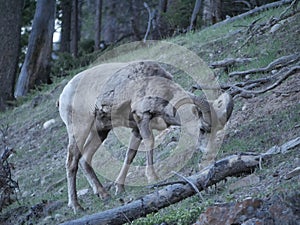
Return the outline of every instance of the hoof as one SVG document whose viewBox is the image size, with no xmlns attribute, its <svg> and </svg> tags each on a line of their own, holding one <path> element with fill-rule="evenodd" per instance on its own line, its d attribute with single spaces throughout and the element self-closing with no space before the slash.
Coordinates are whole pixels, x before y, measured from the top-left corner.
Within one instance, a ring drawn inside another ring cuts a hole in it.
<svg viewBox="0 0 300 225">
<path fill-rule="evenodd" d="M 147 179 L 148 183 L 150 184 L 158 181 L 159 179 L 159 178 L 156 174 L 152 174 L 150 177 L 148 174 Z"/>
<path fill-rule="evenodd" d="M 152 183 L 157 181 L 159 180 L 159 176 L 156 173 L 154 169 L 153 165 L 149 165 L 151 166 L 147 166 L 146 169 L 145 174 L 147 178 L 148 183 Z"/>
<path fill-rule="evenodd" d="M 101 198 L 105 204 L 106 203 L 111 199 L 111 198 L 110 194 L 107 193 L 103 195 L 102 194 Z"/>
<path fill-rule="evenodd" d="M 80 212 L 84 211 L 84 208 L 78 203 L 69 203 L 68 206 L 69 207 L 73 209 L 75 215 L 76 214 L 78 213 L 76 212 Z"/>
<path fill-rule="evenodd" d="M 96 193 L 97 196 L 104 202 L 108 202 L 111 198 L 110 194 L 106 192 L 104 193 Z"/>
<path fill-rule="evenodd" d="M 118 195 L 125 192 L 125 188 L 124 184 L 116 184 L 116 188 L 115 195 Z"/>
<path fill-rule="evenodd" d="M 198 167 L 200 171 L 206 168 L 206 167 L 214 165 L 215 161 L 216 160 L 206 160 L 202 161 L 202 162 L 198 164 Z"/>
</svg>

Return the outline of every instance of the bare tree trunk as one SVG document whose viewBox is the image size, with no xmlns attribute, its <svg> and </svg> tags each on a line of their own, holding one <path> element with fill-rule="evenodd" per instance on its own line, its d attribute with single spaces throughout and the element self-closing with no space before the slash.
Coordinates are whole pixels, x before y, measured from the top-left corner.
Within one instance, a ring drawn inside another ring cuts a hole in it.
<svg viewBox="0 0 300 225">
<path fill-rule="evenodd" d="M 80 42 L 81 38 L 81 33 L 82 27 L 83 17 L 82 8 L 84 4 L 85 0 L 78 0 L 77 13 L 78 11 L 78 20 L 77 35 L 78 43 Z M 94 13 L 94 10 L 93 11 Z"/>
<path fill-rule="evenodd" d="M 101 32 L 102 16 L 102 0 L 96 0 L 96 8 L 95 25 L 95 36 L 94 41 L 95 43 L 94 50 L 99 50 L 101 38 Z"/>
<path fill-rule="evenodd" d="M 203 21 L 206 26 L 208 26 L 216 23 L 220 21 L 221 21 L 221 0 L 204 0 L 203 5 Z"/>
<path fill-rule="evenodd" d="M 0 33 L 1 37 L 0 46 L 0 82 L 0 111 L 4 110 L 6 106 L 6 101 L 13 99 L 14 87 L 15 77 L 16 79 L 17 67 L 20 50 L 21 24 L 21 16 L 22 12 L 23 0 L 9 0 L 11 1 L 4 0 L 0 0 Z"/>
<path fill-rule="evenodd" d="M 42 83 L 51 83 L 50 77 L 51 63 L 52 42 L 53 36 L 56 4 L 56 0 L 38 0 L 37 3 L 31 34 L 30 35 L 28 48 L 23 66 L 22 67 L 18 80 L 15 93 L 15 97 L 24 96 L 29 90 Z"/>
<path fill-rule="evenodd" d="M 159 6 L 158 11 L 155 15 L 153 22 L 154 26 L 153 27 L 153 31 L 152 33 L 153 39 L 158 40 L 163 38 L 169 35 L 168 32 L 169 32 L 168 29 L 169 26 L 166 20 L 163 16 L 163 14 L 167 12 L 168 8 L 168 4 L 173 1 L 170 1 L 170 2 L 167 0 L 160 0 L 159 2 Z"/>
<path fill-rule="evenodd" d="M 168 0 L 160 0 L 159 3 L 160 12 L 164 12 L 163 13 L 167 12 Z"/>
<path fill-rule="evenodd" d="M 78 0 L 73 0 L 72 3 L 71 23 L 71 47 L 70 51 L 74 58 L 77 58 L 78 56 L 78 43 L 79 39 L 78 34 Z"/>
<path fill-rule="evenodd" d="M 61 2 L 62 14 L 62 18 L 61 33 L 60 52 L 65 52 L 70 53 L 71 31 L 71 14 L 72 4 L 71 0 L 62 0 Z"/>
<path fill-rule="evenodd" d="M 129 8 L 130 6 L 130 11 L 132 16 L 130 18 L 130 22 L 132 30 L 136 40 L 140 40 L 142 39 L 139 28 L 138 23 L 138 17 L 139 19 L 138 10 L 137 1 L 135 0 L 131 0 L 130 3 Z"/>
<path fill-rule="evenodd" d="M 190 29 L 190 31 L 195 29 L 197 22 L 197 16 L 200 10 L 202 4 L 202 0 L 196 0 L 192 15 L 191 17 L 189 31 Z"/>
<path fill-rule="evenodd" d="M 118 34 L 116 30 L 117 28 L 117 23 L 116 19 L 117 15 L 116 14 L 117 12 L 116 7 L 117 9 L 117 4 L 116 0 L 111 0 L 109 1 L 104 1 L 105 7 L 105 21 L 103 33 L 103 39 L 104 39 L 106 43 L 110 43 L 114 42 L 117 38 Z"/>
</svg>

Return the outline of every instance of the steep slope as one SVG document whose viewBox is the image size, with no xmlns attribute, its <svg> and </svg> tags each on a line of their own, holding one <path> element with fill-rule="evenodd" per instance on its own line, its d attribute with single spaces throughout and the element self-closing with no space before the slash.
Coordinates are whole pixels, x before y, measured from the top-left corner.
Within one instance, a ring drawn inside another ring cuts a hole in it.
<svg viewBox="0 0 300 225">
<path fill-rule="evenodd" d="M 117 206 L 151 191 L 143 187 L 129 187 L 126 194 L 116 197 L 106 204 L 93 195 L 85 179 L 79 172 L 78 190 L 82 190 L 80 198 L 87 211 L 75 215 L 67 206 L 67 192 L 64 168 L 67 142 L 67 135 L 65 127 L 60 119 L 55 105 L 59 95 L 70 76 L 53 84 L 33 93 L 16 107 L 0 115 L 0 124 L 8 124 L 9 128 L 6 136 L 7 142 L 17 152 L 8 160 L 14 164 L 13 177 L 19 184 L 18 201 L 3 211 L 0 217 L 0 224 L 54 224 Z M 226 58 L 246 57 L 255 59 L 248 64 L 231 66 L 226 69 L 215 69 L 221 83 L 233 83 L 245 81 L 245 78 L 229 78 L 227 72 L 262 67 L 282 56 L 300 52 L 300 17 L 299 13 L 282 22 L 278 30 L 271 33 L 269 29 L 261 33 L 254 33 L 253 37 L 245 42 L 251 33 L 249 27 L 258 17 L 261 24 L 266 23 L 272 17 L 279 16 L 283 8 L 264 12 L 256 17 L 252 17 L 217 28 L 209 28 L 197 33 L 184 35 L 171 40 L 192 50 L 202 57 L 208 64 Z M 267 93 L 248 98 L 236 98 L 235 109 L 229 124 L 226 138 L 218 156 L 220 158 L 236 152 L 264 152 L 275 145 L 280 145 L 300 135 L 300 78 L 299 73 L 290 77 L 280 85 Z M 199 197 L 193 197 L 162 210 L 158 214 L 154 214 L 134 222 L 138 224 L 159 224 L 163 222 L 170 224 L 188 224 L 195 221 L 201 211 L 215 203 L 224 203 L 243 199 L 247 197 L 255 197 L 266 198 L 275 194 L 286 196 L 300 189 L 300 177 L 296 176 L 289 180 L 282 179 L 284 175 L 296 167 L 300 167 L 299 146 L 289 154 L 277 156 L 254 173 L 255 178 L 248 184 L 243 183 L 238 187 L 239 178 L 232 178 L 203 194 L 203 200 L 199 201 Z M 107 143 L 121 159 L 124 155 L 125 148 L 112 137 Z M 200 152 L 182 173 L 186 175 L 198 169 L 195 163 L 201 155 Z M 176 79 L 185 82 L 180 71 L 173 70 Z M 55 119 L 54 123 L 48 128 L 43 128 L 43 124 L 50 119 Z M 143 157 L 138 157 L 136 163 L 142 165 L 144 161 Z M 254 78 L 260 78 L 269 74 L 257 74 Z M 102 178 L 103 183 L 110 184 L 108 180 Z M 5 146 L 0 142 L 0 149 Z M 168 152 L 159 152 L 163 155 Z M 172 141 L 172 136 L 167 140 Z"/>
</svg>

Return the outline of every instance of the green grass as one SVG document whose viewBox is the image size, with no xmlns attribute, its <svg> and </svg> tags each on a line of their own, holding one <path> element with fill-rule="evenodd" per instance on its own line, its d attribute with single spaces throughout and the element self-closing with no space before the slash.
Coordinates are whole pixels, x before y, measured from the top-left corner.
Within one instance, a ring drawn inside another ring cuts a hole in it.
<svg viewBox="0 0 300 225">
<path fill-rule="evenodd" d="M 167 209 L 163 209 L 158 213 L 153 213 L 146 216 L 148 217 L 138 219 L 132 222 L 131 224 L 136 225 L 145 225 L 160 224 L 164 222 L 171 225 L 171 224 L 182 225 L 190 224 L 197 219 L 197 218 L 207 205 L 200 202 L 199 197 L 200 196 L 193 196 L 178 203 L 168 207 Z"/>
<path fill-rule="evenodd" d="M 267 117 L 264 114 L 252 121 L 246 122 L 239 126 L 238 131 L 235 135 L 231 133 L 229 138 L 225 142 L 220 150 L 220 157 L 224 154 L 240 152 L 251 152 L 249 151 L 261 152 L 265 151 L 275 145 L 280 145 L 284 142 L 289 140 L 290 137 L 284 137 L 284 132 L 288 132 L 300 123 L 299 113 L 300 111 L 300 106 L 296 105 L 285 110 L 280 111 Z M 244 135 L 248 133 L 248 136 Z"/>
</svg>

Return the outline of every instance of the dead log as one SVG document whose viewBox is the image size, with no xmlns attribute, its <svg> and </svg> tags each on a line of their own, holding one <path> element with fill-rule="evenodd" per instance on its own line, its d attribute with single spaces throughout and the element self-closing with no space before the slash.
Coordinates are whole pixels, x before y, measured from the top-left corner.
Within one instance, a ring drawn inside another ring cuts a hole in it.
<svg viewBox="0 0 300 225">
<path fill-rule="evenodd" d="M 299 73 L 300 71 L 300 66 L 295 66 L 291 68 L 288 71 L 284 72 L 280 79 L 279 79 L 276 81 L 271 85 L 261 90 L 247 90 L 247 89 L 236 86 L 233 86 L 231 87 L 243 93 L 250 94 L 261 94 L 273 89 L 279 85 L 290 76 L 296 73 Z"/>
<path fill-rule="evenodd" d="M 210 66 L 212 69 L 225 67 L 226 68 L 237 65 L 238 64 L 245 64 L 250 62 L 254 59 L 250 58 L 226 58 L 226 59 L 219 61 L 211 63 Z"/>
<path fill-rule="evenodd" d="M 283 56 L 273 61 L 268 65 L 265 67 L 247 70 L 245 71 L 239 71 L 233 72 L 229 74 L 230 77 L 237 76 L 245 76 L 251 74 L 262 73 L 266 73 L 272 71 L 272 70 L 281 68 L 298 61 L 300 58 L 300 54 L 298 53 L 294 54 L 288 55 L 287 56 Z"/>
<path fill-rule="evenodd" d="M 279 18 L 284 18 L 285 15 L 291 8 L 294 14 L 297 10 L 297 5 L 298 7 L 299 0 L 293 0 L 293 1 L 290 5 L 290 6 L 285 9 L 280 15 Z"/>
<path fill-rule="evenodd" d="M 293 0 L 281 0 L 283 1 L 279 1 L 271 3 L 257 7 L 251 10 L 244 13 L 231 18 L 225 20 L 215 24 L 210 27 L 216 28 L 217 27 L 223 26 L 226 24 L 231 23 L 238 20 L 243 19 L 249 16 L 253 16 L 263 11 L 268 10 L 272 8 L 276 8 L 284 5 L 289 4 L 293 2 Z"/>
<path fill-rule="evenodd" d="M 193 92 L 196 90 L 218 90 L 220 89 L 228 91 L 232 97 L 238 97 L 249 98 L 253 97 L 258 94 L 261 94 L 273 89 L 278 86 L 285 80 L 290 76 L 300 72 L 300 66 L 295 66 L 288 69 L 286 68 L 281 69 L 280 71 L 273 75 L 267 77 L 256 79 L 250 80 L 243 82 L 238 82 L 234 84 L 221 84 L 218 86 L 211 86 L 197 85 L 199 84 L 193 85 L 190 89 L 190 91 Z M 252 89 L 257 88 L 262 85 L 272 81 L 273 79 L 279 77 L 281 77 L 278 79 L 273 83 L 269 86 L 263 89 L 259 90 L 254 90 Z M 291 91 L 294 92 L 298 92 L 296 91 Z"/>
<path fill-rule="evenodd" d="M 266 83 L 272 81 L 270 80 L 274 79 L 274 75 L 266 77 L 257 79 L 249 80 L 242 82 L 237 82 L 234 84 L 221 84 L 218 86 L 206 86 L 197 84 L 192 86 L 190 89 L 190 92 L 194 92 L 196 90 L 217 90 L 221 89 L 229 92 L 232 97 L 238 96 L 243 97 L 248 97 L 251 95 L 252 98 L 253 94 L 254 93 L 249 93 L 247 94 L 242 92 L 245 90 L 249 91 L 254 88 L 258 87 Z"/>
<path fill-rule="evenodd" d="M 282 154 L 287 153 L 290 149 L 294 148 L 300 144 L 300 136 L 290 141 L 279 147 L 275 146 L 263 154 L 253 153 L 245 153 L 235 154 L 218 161 L 202 170 L 197 174 L 187 177 L 188 181 L 172 184 L 165 187 L 150 194 L 144 196 L 134 201 L 122 206 L 105 211 L 90 215 L 74 220 L 65 222 L 61 225 L 79 225 L 83 224 L 96 225 L 114 225 L 126 223 L 138 218 L 143 217 L 152 212 L 156 212 L 160 209 L 176 203 L 197 193 L 195 187 L 200 191 L 221 181 L 228 177 L 252 173 L 260 164 L 264 160 L 269 159 L 272 155 L 282 153 Z"/>
</svg>

